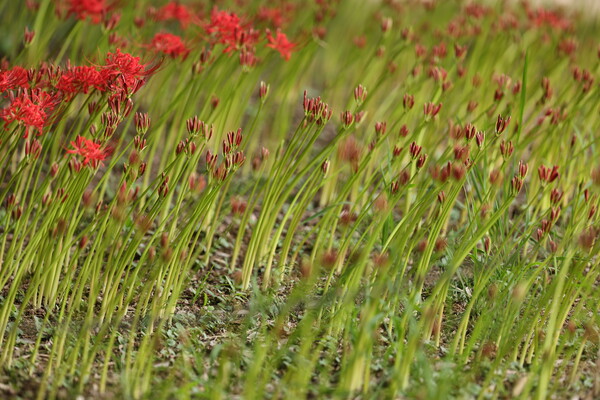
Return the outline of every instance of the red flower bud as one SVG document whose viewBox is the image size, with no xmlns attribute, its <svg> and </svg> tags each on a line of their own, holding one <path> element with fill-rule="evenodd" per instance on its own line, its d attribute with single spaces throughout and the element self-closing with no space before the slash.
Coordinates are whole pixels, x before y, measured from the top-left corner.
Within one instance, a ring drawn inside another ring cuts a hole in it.
<svg viewBox="0 0 600 400">
<path fill-rule="evenodd" d="M 409 110 L 413 108 L 415 102 L 414 97 L 413 95 L 405 94 L 404 93 L 403 100 L 403 108 L 404 106 L 405 110 Z"/>
<path fill-rule="evenodd" d="M 427 154 L 422 154 L 417 161 L 417 168 L 420 169 L 424 166 L 425 163 L 427 158 Z"/>
<path fill-rule="evenodd" d="M 143 135 L 148 131 L 150 124 L 150 118 L 148 114 L 144 113 L 136 112 L 134 116 L 134 120 L 136 128 L 136 130 L 139 135 Z"/>
<path fill-rule="evenodd" d="M 514 176 L 511 182 L 512 195 L 515 196 L 519 193 L 523 185 L 523 179 L 518 176 Z"/>
<path fill-rule="evenodd" d="M 23 39 L 25 46 L 26 47 L 28 47 L 32 42 L 35 36 L 35 32 L 34 31 L 30 31 L 28 27 L 26 25 L 25 29 Z"/>
<path fill-rule="evenodd" d="M 367 95 L 367 91 L 366 88 L 361 85 L 358 85 L 354 90 L 354 98 L 357 104 L 362 104 L 365 100 Z"/>
<path fill-rule="evenodd" d="M 476 142 L 478 146 L 480 149 L 483 148 L 484 143 L 485 139 L 485 136 L 483 132 L 478 132 L 476 135 Z"/>
<path fill-rule="evenodd" d="M 554 205 L 559 205 L 561 201 L 563 196 L 563 192 L 559 191 L 559 190 L 555 188 L 553 189 L 552 190 L 550 196 L 551 203 Z"/>
<path fill-rule="evenodd" d="M 440 103 L 436 105 L 430 102 L 429 102 L 424 105 L 424 115 L 427 116 L 434 117 L 438 114 L 441 109 L 442 105 L 442 103 Z"/>
<path fill-rule="evenodd" d="M 326 175 L 328 171 L 330 166 L 330 161 L 328 160 L 326 160 L 322 163 L 321 168 L 322 172 L 325 176 Z"/>
<path fill-rule="evenodd" d="M 263 81 L 260 82 L 259 92 L 259 96 L 262 102 L 264 102 L 265 101 L 267 96 L 268 96 L 270 86 Z"/>
<path fill-rule="evenodd" d="M 526 175 L 528 170 L 528 164 L 523 162 L 522 159 L 521 161 L 520 159 L 518 168 L 519 174 L 521 178 L 525 178 Z"/>
<path fill-rule="evenodd" d="M 510 122 L 511 118 L 510 116 L 505 119 L 500 115 L 498 115 L 497 121 L 495 126 L 496 134 L 499 135 L 504 132 L 504 131 Z"/>
<path fill-rule="evenodd" d="M 351 126 L 354 120 L 354 116 L 351 111 L 346 111 L 342 113 L 341 112 L 340 118 L 345 129 Z"/>
<path fill-rule="evenodd" d="M 421 153 L 422 147 L 416 144 L 416 142 L 412 142 L 409 147 L 409 151 L 413 159 L 416 159 L 419 155 Z"/>
<path fill-rule="evenodd" d="M 399 136 L 404 137 L 405 137 L 410 133 L 406 125 L 404 125 L 400 128 L 399 132 Z"/>
<path fill-rule="evenodd" d="M 503 139 L 500 144 L 500 151 L 502 155 L 505 160 L 511 157 L 512 154 L 514 150 L 514 146 L 512 142 L 513 141 L 505 142 Z"/>
</svg>

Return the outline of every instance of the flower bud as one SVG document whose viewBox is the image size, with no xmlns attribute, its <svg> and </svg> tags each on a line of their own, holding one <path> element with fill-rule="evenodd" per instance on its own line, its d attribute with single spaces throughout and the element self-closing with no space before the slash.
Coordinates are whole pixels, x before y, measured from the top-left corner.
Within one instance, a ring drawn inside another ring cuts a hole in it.
<svg viewBox="0 0 600 400">
<path fill-rule="evenodd" d="M 269 92 L 270 86 L 263 81 L 261 81 L 260 84 L 259 91 L 259 95 L 261 102 L 265 102 Z"/>
<path fill-rule="evenodd" d="M 23 41 L 25 45 L 25 47 L 29 47 L 29 46 L 32 42 L 35 36 L 35 32 L 34 31 L 30 31 L 28 27 L 25 27 L 24 35 L 23 37 Z"/>
</svg>

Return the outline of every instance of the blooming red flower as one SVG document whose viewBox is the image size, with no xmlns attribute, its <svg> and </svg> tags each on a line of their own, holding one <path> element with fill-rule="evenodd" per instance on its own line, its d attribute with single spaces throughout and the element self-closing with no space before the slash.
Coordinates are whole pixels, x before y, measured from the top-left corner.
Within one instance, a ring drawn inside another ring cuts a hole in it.
<svg viewBox="0 0 600 400">
<path fill-rule="evenodd" d="M 102 149 L 102 144 L 86 138 L 78 136 L 76 140 L 70 143 L 73 149 L 68 149 L 66 153 L 72 154 L 76 154 L 83 157 L 83 165 L 89 165 L 95 168 L 103 164 L 101 163 L 111 154 L 111 150 L 107 148 Z"/>
<path fill-rule="evenodd" d="M 150 46 L 153 49 L 158 52 L 161 52 L 170 56 L 174 58 L 181 56 L 184 58 L 187 56 L 190 50 L 187 48 L 180 37 L 176 35 L 168 33 L 157 33 L 152 40 Z"/>
<path fill-rule="evenodd" d="M 145 78 L 154 72 L 158 67 L 158 65 L 152 68 L 146 68 L 148 64 L 140 64 L 140 57 L 135 57 L 127 53 L 122 53 L 118 48 L 116 53 L 108 53 L 106 57 L 105 63 L 100 72 L 102 80 L 106 85 L 105 89 L 117 94 L 124 92 L 130 94 L 138 90 L 145 83 Z"/>
<path fill-rule="evenodd" d="M 246 51 L 253 52 L 253 46 L 259 41 L 259 32 L 246 25 L 243 25 L 241 20 L 234 12 L 221 11 L 215 8 L 211 11 L 211 22 L 204 28 L 208 33 L 214 36 L 215 42 L 227 45 L 223 52 L 227 53 L 234 50 Z"/>
<path fill-rule="evenodd" d="M 27 70 L 18 66 L 16 66 L 10 70 L 0 71 L 0 93 L 5 91 L 14 89 L 19 88 L 26 88 L 28 85 L 28 75 Z"/>
<path fill-rule="evenodd" d="M 89 66 L 76 66 L 70 68 L 62 74 L 56 86 L 57 89 L 65 93 L 72 95 L 79 93 L 87 94 L 92 87 L 102 91 L 105 88 L 106 84 L 105 80 L 99 71 L 95 67 Z"/>
<path fill-rule="evenodd" d="M 269 43 L 267 46 L 276 50 L 280 53 L 283 58 L 287 61 L 290 59 L 292 50 L 294 49 L 296 45 L 288 41 L 287 36 L 279 30 L 277 30 L 275 38 L 268 29 L 266 32 Z"/>
<path fill-rule="evenodd" d="M 217 33 L 221 35 L 229 35 L 238 30 L 242 29 L 241 25 L 241 21 L 239 17 L 233 12 L 221 11 L 215 8 L 211 12 L 211 19 L 210 23 L 205 27 L 206 31 L 210 34 Z"/>
<path fill-rule="evenodd" d="M 178 20 L 182 28 L 186 29 L 190 22 L 195 22 L 196 19 L 192 12 L 184 5 L 180 4 L 176 1 L 172 1 L 160 8 L 156 14 L 156 20 L 163 21 L 173 19 Z"/>
<path fill-rule="evenodd" d="M 36 90 L 28 91 L 26 90 L 19 93 L 12 101 L 9 106 L 0 111 L 0 116 L 5 122 L 5 127 L 9 125 L 11 122 L 16 121 L 26 127 L 24 136 L 26 139 L 32 129 L 37 130 L 37 136 L 42 135 L 43 127 L 46 125 L 53 110 L 60 100 L 57 97 L 40 90 Z"/>
<path fill-rule="evenodd" d="M 103 17 L 107 12 L 109 8 L 105 0 L 69 0 L 69 5 L 68 14 L 74 14 L 78 19 L 83 20 L 89 17 L 93 23 L 97 24 L 101 21 Z"/>
</svg>

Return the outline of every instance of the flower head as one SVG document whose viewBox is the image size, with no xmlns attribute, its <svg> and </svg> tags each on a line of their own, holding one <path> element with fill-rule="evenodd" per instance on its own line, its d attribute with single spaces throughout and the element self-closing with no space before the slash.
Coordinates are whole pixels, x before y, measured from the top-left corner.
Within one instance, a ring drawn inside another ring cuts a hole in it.
<svg viewBox="0 0 600 400">
<path fill-rule="evenodd" d="M 149 46 L 156 51 L 161 52 L 174 58 L 181 56 L 183 59 L 187 56 L 190 50 L 185 45 L 180 37 L 176 35 L 168 33 L 157 33 L 152 40 Z"/>
<path fill-rule="evenodd" d="M 68 14 L 72 14 L 76 16 L 77 19 L 84 20 L 89 17 L 94 24 L 98 24 L 102 19 L 107 12 L 109 8 L 105 0 L 69 0 L 69 5 Z"/>
<path fill-rule="evenodd" d="M 170 20 L 173 19 L 178 20 L 182 28 L 186 29 L 190 22 L 195 22 L 195 17 L 186 6 L 174 1 L 171 1 L 164 6 L 159 9 L 156 15 L 156 19 L 160 21 Z"/>
<path fill-rule="evenodd" d="M 140 57 L 135 57 L 127 53 L 124 53 L 117 49 L 116 53 L 108 53 L 105 60 L 105 64 L 102 68 L 100 72 L 103 80 L 107 85 L 106 89 L 116 94 L 123 93 L 133 93 L 143 85 L 146 77 L 154 72 L 159 66 L 147 69 L 147 64 L 140 64 Z"/>
<path fill-rule="evenodd" d="M 269 30 L 266 31 L 268 42 L 267 46 L 276 50 L 280 53 L 283 58 L 287 61 L 290 59 L 292 51 L 296 45 L 288 40 L 287 36 L 278 29 L 274 37 Z"/>
<path fill-rule="evenodd" d="M 0 92 L 11 90 L 17 88 L 26 88 L 28 85 L 28 77 L 27 70 L 19 66 L 15 66 L 14 68 L 4 71 L 0 71 Z"/>
<path fill-rule="evenodd" d="M 259 32 L 253 29 L 246 24 L 242 24 L 242 20 L 233 12 L 222 11 L 214 8 L 211 13 L 211 21 L 205 28 L 206 32 L 214 37 L 215 42 L 226 45 L 225 53 L 235 50 L 239 50 L 253 53 L 253 46 L 258 42 L 259 36 Z"/>
<path fill-rule="evenodd" d="M 93 141 L 78 135 L 77 140 L 70 143 L 73 149 L 68 149 L 66 153 L 72 154 L 76 154 L 83 157 L 83 165 L 89 165 L 95 168 L 103 164 L 101 163 L 111 154 L 111 150 L 107 148 L 102 148 L 102 144 Z"/>
<path fill-rule="evenodd" d="M 216 33 L 222 36 L 226 36 L 241 28 L 241 20 L 235 13 L 219 10 L 216 8 L 214 8 L 211 13 L 211 20 L 209 24 L 205 28 L 207 32 L 211 34 Z"/>
<path fill-rule="evenodd" d="M 91 88 L 95 88 L 101 90 L 106 85 L 102 75 L 95 67 L 89 66 L 76 66 L 71 68 L 62 74 L 56 86 L 56 88 L 68 94 L 73 94 L 82 93 L 87 94 Z"/>
<path fill-rule="evenodd" d="M 59 101 L 58 97 L 41 90 L 36 90 L 28 91 L 26 90 L 19 93 L 12 101 L 9 106 L 0 111 L 0 118 L 5 121 L 5 126 L 15 121 L 25 126 L 25 133 L 24 137 L 27 138 L 31 129 L 36 130 L 38 136 L 42 134 L 43 127 L 46 125 L 53 110 Z"/>
</svg>

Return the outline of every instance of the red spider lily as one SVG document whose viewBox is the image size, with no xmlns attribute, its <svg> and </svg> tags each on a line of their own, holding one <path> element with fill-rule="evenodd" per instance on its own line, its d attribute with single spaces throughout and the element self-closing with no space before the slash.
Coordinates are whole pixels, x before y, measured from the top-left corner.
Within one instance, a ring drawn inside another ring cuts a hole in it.
<svg viewBox="0 0 600 400">
<path fill-rule="evenodd" d="M 174 58 L 181 56 L 182 58 L 186 58 L 190 51 L 183 42 L 179 36 L 173 34 L 167 33 L 157 33 L 152 40 L 149 46 L 156 51 L 161 52 Z"/>
<path fill-rule="evenodd" d="M 287 61 L 290 59 L 292 51 L 296 45 L 288 40 L 287 36 L 279 30 L 277 30 L 275 38 L 268 29 L 266 32 L 269 43 L 267 46 L 276 50 L 280 53 L 283 58 Z"/>
<path fill-rule="evenodd" d="M 214 8 L 211 13 L 211 21 L 205 29 L 210 34 L 217 33 L 225 36 L 241 28 L 241 20 L 234 12 L 221 11 L 216 8 Z"/>
<path fill-rule="evenodd" d="M 5 122 L 5 127 L 9 125 L 11 122 L 16 121 L 26 127 L 24 137 L 27 138 L 31 129 L 36 130 L 38 136 L 42 134 L 43 128 L 46 125 L 53 110 L 59 101 L 58 97 L 38 89 L 38 90 L 27 91 L 27 90 L 20 92 L 12 101 L 8 107 L 0 111 L 0 116 Z"/>
<path fill-rule="evenodd" d="M 70 68 L 62 74 L 56 86 L 57 89 L 68 94 L 73 94 L 82 93 L 87 94 L 91 89 L 95 88 L 101 90 L 106 86 L 106 82 L 102 75 L 95 67 L 89 66 L 76 66 Z"/>
<path fill-rule="evenodd" d="M 80 155 L 83 159 L 83 165 L 89 165 L 95 168 L 101 165 L 104 160 L 111 154 L 111 150 L 108 148 L 103 149 L 101 144 L 85 138 L 79 135 L 76 140 L 70 143 L 73 149 L 68 149 L 66 153 Z"/>
<path fill-rule="evenodd" d="M 106 0 L 69 0 L 68 15 L 74 14 L 77 19 L 84 20 L 89 17 L 94 24 L 98 24 L 102 20 L 104 16 L 108 11 L 110 7 L 106 4 Z"/>
<path fill-rule="evenodd" d="M 223 51 L 226 53 L 232 51 L 236 49 L 250 53 L 254 53 L 254 47 L 258 42 L 260 38 L 260 32 L 256 30 L 252 29 L 248 29 L 236 33 L 235 41 L 228 42 L 228 47 Z"/>
<path fill-rule="evenodd" d="M 127 53 L 122 53 L 118 48 L 116 53 L 108 53 L 106 57 L 105 64 L 100 71 L 103 81 L 107 83 L 107 89 L 115 94 L 126 93 L 133 93 L 139 89 L 145 82 L 145 78 L 155 72 L 159 65 L 147 69 L 147 64 L 140 64 L 140 57 L 135 57 Z"/>
<path fill-rule="evenodd" d="M 248 29 L 242 23 L 241 19 L 233 12 L 221 11 L 215 8 L 211 11 L 211 21 L 205 28 L 206 32 L 213 36 L 216 43 L 224 44 L 227 46 L 224 51 L 226 53 L 237 49 L 251 51 L 253 47 L 258 41 L 259 37 L 259 33 L 253 29 Z"/>
<path fill-rule="evenodd" d="M 192 22 L 197 22 L 197 19 L 193 13 L 186 6 L 174 1 L 171 1 L 164 6 L 160 8 L 156 14 L 156 19 L 160 21 L 170 20 L 173 19 L 178 20 L 182 28 L 186 29 L 188 25 Z"/>
<path fill-rule="evenodd" d="M 0 92 L 4 92 L 8 90 L 19 88 L 26 88 L 28 85 L 28 74 L 27 70 L 18 66 L 16 66 L 10 70 L 0 71 Z"/>
</svg>

